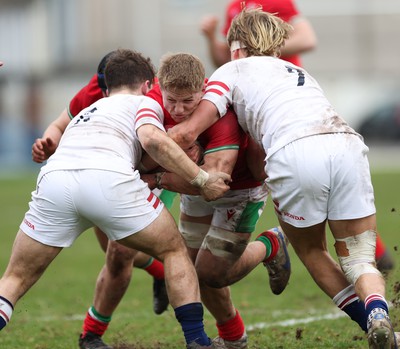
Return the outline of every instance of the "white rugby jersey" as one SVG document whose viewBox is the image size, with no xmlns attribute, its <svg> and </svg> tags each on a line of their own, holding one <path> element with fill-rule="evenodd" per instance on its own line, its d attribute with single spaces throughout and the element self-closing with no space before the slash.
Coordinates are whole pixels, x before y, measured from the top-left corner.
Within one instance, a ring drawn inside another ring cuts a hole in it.
<svg viewBox="0 0 400 349">
<path fill-rule="evenodd" d="M 154 125 L 166 131 L 163 125 L 165 116 L 164 115 L 163 109 L 159 103 L 155 99 L 148 97 L 144 97 L 141 102 L 139 106 L 138 114 L 136 118 L 136 129 L 145 123 L 149 123 Z"/>
<path fill-rule="evenodd" d="M 268 157 L 287 144 L 297 139 L 315 134 L 344 132 L 357 134 L 344 120 L 340 118 L 325 96 L 318 83 L 305 70 L 279 58 L 264 56 L 253 56 L 228 62 L 215 71 L 209 79 L 203 99 L 211 101 L 217 108 L 221 116 L 225 115 L 228 106 L 232 105 L 237 115 L 239 123 L 244 130 L 258 143 L 264 146 Z"/>
<path fill-rule="evenodd" d="M 136 167 L 142 156 L 142 148 L 136 134 L 137 126 L 135 122 L 139 105 L 143 99 L 148 97 L 126 94 L 117 94 L 99 100 L 87 108 L 83 109 L 68 125 L 61 139 L 57 150 L 48 160 L 42 170 L 42 174 L 56 170 L 81 169 L 99 169 L 131 174 Z M 162 123 L 153 119 L 151 123 L 164 130 Z M 149 123 L 148 120 L 142 119 L 139 124 Z"/>
</svg>

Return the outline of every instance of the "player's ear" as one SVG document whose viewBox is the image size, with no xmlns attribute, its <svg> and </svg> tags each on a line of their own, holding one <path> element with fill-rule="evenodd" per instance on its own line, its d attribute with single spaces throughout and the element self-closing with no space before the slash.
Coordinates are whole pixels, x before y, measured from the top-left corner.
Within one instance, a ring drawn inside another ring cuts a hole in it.
<svg viewBox="0 0 400 349">
<path fill-rule="evenodd" d="M 240 55 L 240 49 L 236 49 L 236 50 L 231 51 L 231 59 L 232 61 L 240 58 L 239 53 Z"/>
<path fill-rule="evenodd" d="M 151 82 L 148 80 L 146 80 L 142 85 L 142 86 L 141 90 L 143 95 L 146 95 L 148 93 L 152 86 Z"/>
</svg>

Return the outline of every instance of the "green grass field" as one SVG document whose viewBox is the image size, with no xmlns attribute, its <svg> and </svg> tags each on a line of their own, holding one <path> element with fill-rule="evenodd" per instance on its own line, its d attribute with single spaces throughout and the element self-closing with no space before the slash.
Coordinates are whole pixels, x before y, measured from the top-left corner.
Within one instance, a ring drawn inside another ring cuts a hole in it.
<svg viewBox="0 0 400 349">
<path fill-rule="evenodd" d="M 290 284 L 281 296 L 274 296 L 269 289 L 267 272 L 261 265 L 243 280 L 232 287 L 232 297 L 248 328 L 250 349 L 271 349 L 368 348 L 365 336 L 356 324 L 336 310 L 330 299 L 319 290 L 290 248 L 293 268 Z M 0 334 L 0 349 L 53 349 L 78 348 L 77 342 L 86 310 L 91 304 L 96 277 L 104 261 L 104 256 L 91 230 L 81 236 L 72 247 L 63 251 L 38 282 L 18 303 L 10 323 Z M 104 337 L 106 342 L 113 345 L 115 349 L 143 348 L 184 348 L 184 342 L 180 327 L 171 308 L 159 317 L 152 312 L 152 279 L 143 270 L 135 269 L 130 288 L 114 315 L 110 326 Z M 4 273 L 9 257 L 14 237 L 23 216 L 28 207 L 31 192 L 34 188 L 36 175 L 21 175 L 14 179 L 0 178 L 0 242 L 0 273 Z M 394 173 L 373 173 L 373 181 L 375 189 L 379 231 L 399 267 L 400 265 L 399 239 L 400 219 L 400 172 Z M 400 297 L 397 283 L 400 279 L 400 272 L 396 268 L 387 278 L 387 299 L 396 304 L 391 309 L 391 316 L 397 330 L 400 331 Z M 276 219 L 269 205 L 257 227 L 257 232 L 276 225 Z M 206 312 L 205 323 L 208 334 L 214 337 L 217 333 L 212 317 Z M 175 204 L 173 212 L 176 216 L 178 206 Z M 330 246 L 333 240 L 329 237 Z"/>
</svg>

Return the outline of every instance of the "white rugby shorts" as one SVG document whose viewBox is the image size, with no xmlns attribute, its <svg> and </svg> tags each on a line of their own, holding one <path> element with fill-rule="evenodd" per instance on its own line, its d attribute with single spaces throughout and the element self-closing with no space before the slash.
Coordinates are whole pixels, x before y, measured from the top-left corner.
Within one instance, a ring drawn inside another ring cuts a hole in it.
<svg viewBox="0 0 400 349">
<path fill-rule="evenodd" d="M 268 191 L 265 185 L 261 185 L 253 188 L 234 190 L 229 190 L 222 198 L 208 202 L 202 196 L 181 195 L 180 210 L 187 215 L 196 217 L 213 216 L 211 225 L 220 228 L 233 232 L 250 233 L 254 231 L 257 222 L 263 212 L 268 195 Z"/>
<path fill-rule="evenodd" d="M 266 183 L 269 188 L 276 212 L 282 220 L 296 227 L 308 227 L 322 222 L 326 220 L 347 220 L 365 217 L 375 213 L 374 196 L 367 155 L 369 149 L 357 135 L 344 133 L 333 133 L 306 137 L 293 142 L 278 151 L 269 158 L 265 167 L 267 175 Z"/>
<path fill-rule="evenodd" d="M 60 170 L 49 172 L 38 179 L 37 188 L 32 194 L 32 199 L 29 204 L 29 208 L 20 226 L 21 230 L 29 236 L 46 245 L 61 247 L 69 247 L 82 232 L 93 226 L 97 226 L 104 231 L 110 240 L 119 240 L 143 229 L 158 217 L 164 206 L 160 200 L 139 177 L 137 171 L 131 174 L 124 174 L 110 171 L 89 169 L 83 170 Z"/>
</svg>

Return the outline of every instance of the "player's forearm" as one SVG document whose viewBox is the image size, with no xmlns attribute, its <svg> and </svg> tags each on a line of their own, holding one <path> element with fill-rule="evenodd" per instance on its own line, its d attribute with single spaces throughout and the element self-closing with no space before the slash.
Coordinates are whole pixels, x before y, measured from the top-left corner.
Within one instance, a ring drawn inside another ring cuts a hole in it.
<svg viewBox="0 0 400 349">
<path fill-rule="evenodd" d="M 47 139 L 45 138 L 50 138 L 54 143 L 58 145 L 63 133 L 64 132 L 60 130 L 60 128 L 53 124 L 50 124 L 46 130 L 44 132 L 42 138 Z"/>
<path fill-rule="evenodd" d="M 209 51 L 213 62 L 216 67 L 219 67 L 224 64 L 230 61 L 230 51 L 228 46 L 227 43 L 218 41 L 219 40 L 214 39 L 209 41 Z"/>
<path fill-rule="evenodd" d="M 138 135 L 141 143 L 144 149 L 157 163 L 168 171 L 176 173 L 188 182 L 192 181 L 199 173 L 200 169 L 185 153 L 173 140 L 169 138 L 165 132 L 163 132 L 156 127 L 144 125 L 138 129 Z"/>
<path fill-rule="evenodd" d="M 285 45 L 281 48 L 281 55 L 285 56 L 289 56 L 304 53 L 312 50 L 316 48 L 317 43 L 317 39 L 313 28 L 309 22 L 304 18 L 298 18 L 291 23 L 294 29 L 289 38 L 285 41 Z"/>
<path fill-rule="evenodd" d="M 54 120 L 47 128 L 44 132 L 42 139 L 43 138 L 51 138 L 54 143 L 58 144 L 64 132 L 70 121 L 70 119 L 68 113 L 66 109 L 64 109 L 57 119 Z"/>
<path fill-rule="evenodd" d="M 155 175 L 156 183 L 156 187 L 159 189 L 164 189 L 175 192 L 183 194 L 194 195 L 200 195 L 200 190 L 182 179 L 181 177 L 174 173 L 168 172 L 158 173 Z"/>
</svg>

